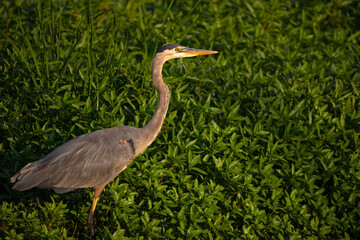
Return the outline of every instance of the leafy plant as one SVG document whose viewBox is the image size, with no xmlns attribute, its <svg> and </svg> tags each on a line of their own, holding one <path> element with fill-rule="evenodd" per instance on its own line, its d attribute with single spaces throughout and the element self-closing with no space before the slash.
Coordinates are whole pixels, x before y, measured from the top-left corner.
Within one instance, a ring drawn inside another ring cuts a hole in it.
<svg viewBox="0 0 360 240">
<path fill-rule="evenodd" d="M 175 60 L 165 65 L 163 75 L 170 88 L 172 96 L 166 120 L 161 132 L 153 144 L 107 187 L 101 196 L 95 214 L 95 230 L 99 239 L 260 239 L 265 238 L 288 239 L 360 239 L 359 181 L 360 177 L 360 113 L 359 106 L 360 88 L 359 5 L 358 1 L 181 1 L 51 1 L 1 1 L 0 76 L 0 134 L 2 138 L 0 147 L 1 185 L 0 237 L 6 239 L 90 239 L 86 224 L 93 194 L 92 189 L 80 189 L 68 194 L 58 195 L 49 190 L 38 191 L 42 207 L 37 208 L 31 192 L 12 191 L 9 178 L 28 162 L 36 161 L 64 142 L 87 132 L 120 125 L 141 127 L 149 121 L 157 105 L 157 94 L 151 83 L 151 61 L 158 47 L 167 42 L 179 43 L 186 46 L 218 50 L 219 54 L 213 57 Z"/>
</svg>

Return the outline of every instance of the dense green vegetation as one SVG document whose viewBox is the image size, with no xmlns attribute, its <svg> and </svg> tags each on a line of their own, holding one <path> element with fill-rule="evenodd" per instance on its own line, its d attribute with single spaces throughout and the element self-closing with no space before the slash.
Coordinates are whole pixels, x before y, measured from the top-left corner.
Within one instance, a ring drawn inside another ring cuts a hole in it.
<svg viewBox="0 0 360 240">
<path fill-rule="evenodd" d="M 106 188 L 100 198 L 95 214 L 95 229 L 98 239 L 319 239 L 360 239 L 360 26 L 360 3 L 356 1 L 288 1 L 284 0 L 256 1 L 65 1 L 0 1 L 0 121 L 0 168 L 1 186 L 0 239 L 57 239 L 61 236 L 67 239 L 91 239 L 86 223 L 93 195 L 92 189 L 82 189 L 58 196 L 51 190 L 39 190 L 42 206 L 37 210 L 32 191 L 18 192 L 11 189 L 10 177 L 29 162 L 39 159 L 64 142 L 87 132 L 119 125 L 143 126 L 151 117 L 157 106 L 157 94 L 151 83 L 151 60 L 158 47 L 169 41 L 191 47 L 218 50 L 218 55 L 171 61 L 164 66 L 163 74 L 172 94 L 169 110 L 162 130 L 155 142 Z"/>
</svg>

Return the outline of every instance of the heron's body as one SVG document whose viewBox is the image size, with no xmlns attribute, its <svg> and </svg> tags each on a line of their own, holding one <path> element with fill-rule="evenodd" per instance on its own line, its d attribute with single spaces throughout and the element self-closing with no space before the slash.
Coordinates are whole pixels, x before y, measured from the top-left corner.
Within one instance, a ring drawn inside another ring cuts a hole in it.
<svg viewBox="0 0 360 240">
<path fill-rule="evenodd" d="M 95 187 L 95 192 L 94 200 L 90 212 L 88 220 L 88 225 L 93 235 L 93 215 L 97 201 L 104 187 L 126 168 L 131 161 L 151 144 L 159 133 L 164 121 L 170 100 L 170 95 L 168 87 L 163 81 L 161 72 L 163 64 L 169 59 L 183 57 L 189 57 L 200 55 L 214 54 L 218 52 L 206 50 L 186 48 L 182 46 L 174 44 L 164 44 L 159 50 L 154 58 L 152 68 L 152 77 L 154 86 L 159 92 L 159 103 L 155 113 L 150 121 L 143 128 L 138 128 L 127 126 L 122 126 L 105 129 L 82 135 L 65 143 L 40 160 L 28 164 L 10 179 L 14 184 L 13 189 L 20 191 L 31 189 L 35 187 L 53 189 L 58 193 L 65 193 L 80 188 Z"/>
<path fill-rule="evenodd" d="M 14 177 L 17 181 L 13 188 L 20 191 L 30 189 L 34 187 L 45 188 L 52 188 L 58 193 L 63 193 L 71 191 L 78 188 L 97 187 L 110 182 L 123 170 L 125 169 L 130 162 L 136 155 L 135 145 L 141 134 L 141 129 L 125 126 L 121 126 L 97 131 L 80 136 L 65 143 L 53 151 L 41 160 L 28 164 Z"/>
</svg>

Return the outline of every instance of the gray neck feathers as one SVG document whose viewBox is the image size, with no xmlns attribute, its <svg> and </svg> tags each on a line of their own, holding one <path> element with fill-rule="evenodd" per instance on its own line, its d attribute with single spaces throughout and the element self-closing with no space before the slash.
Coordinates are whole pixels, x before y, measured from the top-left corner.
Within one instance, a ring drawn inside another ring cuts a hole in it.
<svg viewBox="0 0 360 240">
<path fill-rule="evenodd" d="M 142 128 L 143 132 L 142 139 L 143 139 L 143 143 L 139 150 L 141 152 L 154 141 L 160 131 L 165 119 L 170 99 L 170 94 L 168 86 L 164 82 L 162 78 L 162 67 L 166 60 L 160 56 L 156 55 L 153 61 L 152 68 L 152 79 L 154 86 L 159 92 L 159 100 L 157 108 L 154 115 L 148 123 Z"/>
</svg>

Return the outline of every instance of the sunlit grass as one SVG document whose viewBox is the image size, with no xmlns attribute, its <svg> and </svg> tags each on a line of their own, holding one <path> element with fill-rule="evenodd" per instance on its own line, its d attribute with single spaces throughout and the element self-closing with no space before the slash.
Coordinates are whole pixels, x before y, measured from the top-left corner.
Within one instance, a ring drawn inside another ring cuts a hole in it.
<svg viewBox="0 0 360 240">
<path fill-rule="evenodd" d="M 0 237 L 6 239 L 70 238 L 91 239 L 85 224 L 93 195 L 91 188 L 60 195 L 44 189 L 39 191 L 42 206 L 38 211 L 31 191 L 19 192 L 11 190 L 10 177 L 29 162 L 36 161 L 64 142 L 87 132 L 118 125 L 143 126 L 151 117 L 156 108 L 158 96 L 151 83 L 151 60 L 160 45 L 171 42 L 191 47 L 218 50 L 218 55 L 171 61 L 164 66 L 163 75 L 170 88 L 172 98 L 163 128 L 155 142 L 106 188 L 100 199 L 95 215 L 95 230 L 99 239 L 245 239 L 256 238 L 303 239 L 359 239 L 360 123 L 360 46 L 360 5 L 355 1 L 323 1 L 319 2 L 293 1 L 171 1 L 167 2 L 153 1 L 54 1 L 2 1 L 0 7 L 0 84 L 0 134 L 2 138 L 0 147 L 1 185 Z"/>
</svg>

